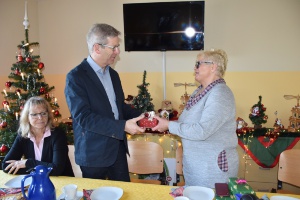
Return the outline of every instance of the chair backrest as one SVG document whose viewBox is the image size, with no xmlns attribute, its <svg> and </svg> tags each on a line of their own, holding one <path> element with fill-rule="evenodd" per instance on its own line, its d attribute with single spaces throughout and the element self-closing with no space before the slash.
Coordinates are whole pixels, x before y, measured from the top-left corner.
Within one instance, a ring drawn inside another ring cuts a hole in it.
<svg viewBox="0 0 300 200">
<path fill-rule="evenodd" d="M 128 145 L 129 151 L 130 156 L 127 155 L 127 158 L 129 170 L 130 173 L 142 174 L 161 173 L 163 172 L 163 148 L 158 144 L 153 142 L 139 141 L 128 141 Z"/>
<path fill-rule="evenodd" d="M 278 180 L 286 183 L 294 185 L 300 187 L 300 169 L 299 171 L 300 165 L 300 149 L 289 149 L 291 150 L 286 150 L 284 151 L 280 154 L 278 170 Z"/>
<path fill-rule="evenodd" d="M 182 153 L 183 149 L 182 151 L 182 146 L 178 146 L 176 150 L 176 174 L 181 175 L 183 175 L 182 166 L 183 166 L 182 163 Z"/>
<path fill-rule="evenodd" d="M 82 177 L 82 173 L 80 167 L 80 166 L 75 163 L 75 158 L 74 151 L 75 153 L 74 145 L 68 145 L 69 150 L 68 154 L 72 167 L 75 177 Z"/>
</svg>

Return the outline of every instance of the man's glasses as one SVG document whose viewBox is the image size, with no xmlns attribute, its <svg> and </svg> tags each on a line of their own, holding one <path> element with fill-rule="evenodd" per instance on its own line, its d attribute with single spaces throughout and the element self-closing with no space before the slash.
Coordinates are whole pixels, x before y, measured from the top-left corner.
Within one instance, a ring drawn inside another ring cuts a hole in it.
<svg viewBox="0 0 300 200">
<path fill-rule="evenodd" d="M 48 112 L 43 112 L 39 113 L 35 113 L 29 114 L 33 119 L 36 119 L 46 117 L 48 116 Z"/>
<path fill-rule="evenodd" d="M 199 68 L 201 64 L 214 64 L 214 62 L 212 61 L 196 61 L 195 66 L 197 70 Z"/>
<path fill-rule="evenodd" d="M 112 49 L 112 51 L 116 51 L 114 50 L 119 49 L 120 45 L 115 46 L 111 46 L 103 44 L 97 43 L 99 45 L 103 47 L 106 47 Z"/>
</svg>

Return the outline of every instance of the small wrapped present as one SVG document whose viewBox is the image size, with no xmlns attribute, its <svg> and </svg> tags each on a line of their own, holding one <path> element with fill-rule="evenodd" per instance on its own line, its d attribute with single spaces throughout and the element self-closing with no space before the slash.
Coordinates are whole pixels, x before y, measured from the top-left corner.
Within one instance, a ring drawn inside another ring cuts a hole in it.
<svg viewBox="0 0 300 200">
<path fill-rule="evenodd" d="M 155 127 L 158 123 L 158 120 L 154 118 L 151 120 L 148 119 L 148 118 L 144 118 L 140 120 L 139 119 L 138 124 L 140 127 L 151 128 Z"/>
<path fill-rule="evenodd" d="M 229 178 L 229 183 L 228 181 L 229 188 L 231 192 L 233 195 L 238 194 L 255 194 L 254 190 L 252 188 L 246 181 L 247 180 L 236 178 L 238 177 L 231 177 L 233 178 Z"/>
<path fill-rule="evenodd" d="M 155 127 L 158 123 L 158 120 L 154 118 L 153 118 L 155 114 L 155 112 L 153 111 L 148 112 L 144 113 L 145 117 L 142 119 L 138 121 L 138 125 L 141 127 L 147 128 L 151 128 Z"/>
</svg>

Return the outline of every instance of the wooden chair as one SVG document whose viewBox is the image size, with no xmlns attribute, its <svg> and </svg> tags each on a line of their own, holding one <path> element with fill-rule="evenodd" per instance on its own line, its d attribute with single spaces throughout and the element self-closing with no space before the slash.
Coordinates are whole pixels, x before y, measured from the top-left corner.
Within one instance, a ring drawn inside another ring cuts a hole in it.
<svg viewBox="0 0 300 200">
<path fill-rule="evenodd" d="M 139 141 L 128 141 L 128 145 L 130 157 L 128 154 L 127 156 L 129 171 L 130 173 L 137 174 L 159 174 L 163 173 L 164 168 L 163 166 L 164 164 L 163 159 L 163 148 L 158 144 L 153 142 Z M 131 182 L 142 183 L 154 184 L 158 184 L 161 185 L 163 181 L 159 180 L 153 180 L 139 179 L 131 178 Z"/>
<path fill-rule="evenodd" d="M 68 153 L 69 157 L 72 167 L 75 177 L 82 177 L 82 173 L 80 167 L 80 166 L 75 163 L 75 159 L 74 150 L 75 152 L 74 147 L 74 145 L 68 145 L 69 151 Z"/>
<path fill-rule="evenodd" d="M 176 150 L 176 183 L 174 185 L 180 186 L 184 186 L 185 184 L 185 182 L 184 181 L 180 181 L 180 177 L 183 176 L 183 172 L 182 167 L 183 166 L 182 161 L 182 155 L 183 151 L 182 146 L 178 146 L 178 148 Z"/>
<path fill-rule="evenodd" d="M 282 188 L 282 182 L 284 182 L 295 186 L 300 187 L 300 169 L 299 171 L 300 165 L 300 149 L 289 149 L 291 150 L 286 150 L 281 153 L 279 158 L 278 171 L 278 178 L 277 193 L 293 193 L 295 192 L 290 192 Z"/>
</svg>

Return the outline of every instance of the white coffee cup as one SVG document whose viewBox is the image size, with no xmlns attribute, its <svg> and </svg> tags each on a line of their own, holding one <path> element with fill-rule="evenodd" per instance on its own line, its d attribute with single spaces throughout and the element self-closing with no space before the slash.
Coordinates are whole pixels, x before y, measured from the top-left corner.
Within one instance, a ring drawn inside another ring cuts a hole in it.
<svg viewBox="0 0 300 200">
<path fill-rule="evenodd" d="M 77 194 L 77 185 L 73 184 L 67 184 L 69 185 L 65 185 L 62 190 L 65 196 L 64 198 L 67 200 L 76 200 Z"/>
</svg>

